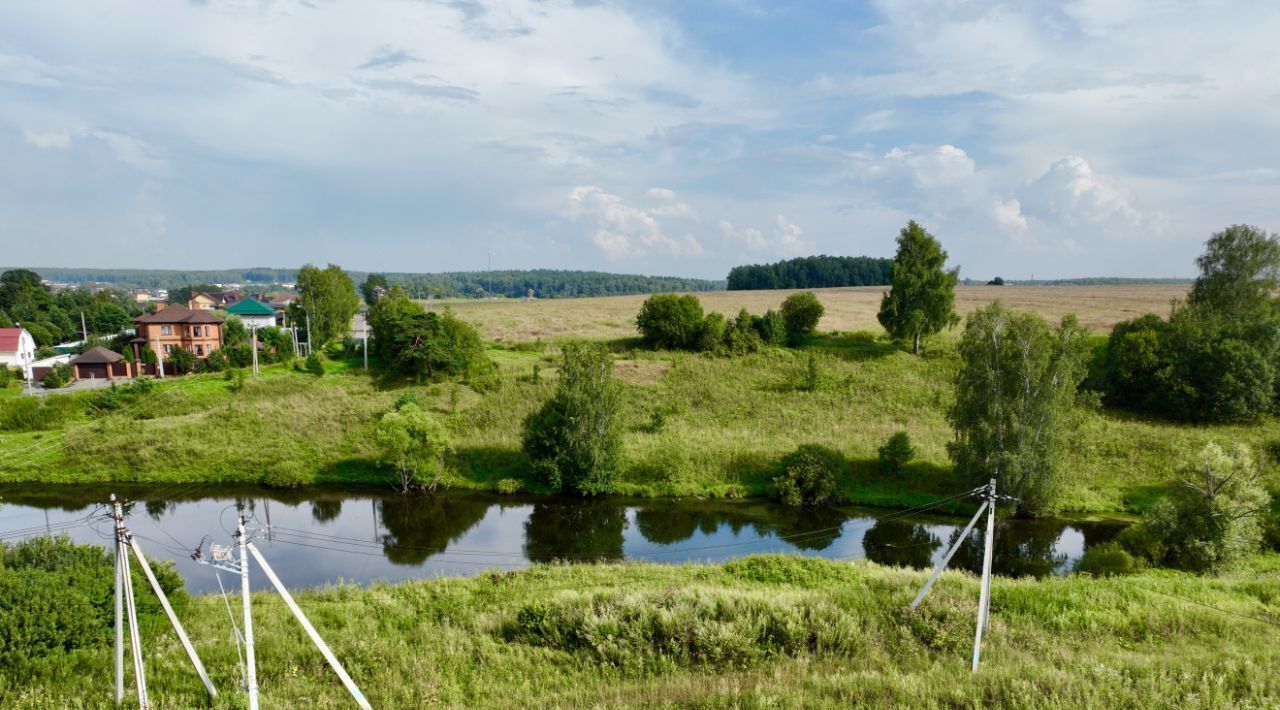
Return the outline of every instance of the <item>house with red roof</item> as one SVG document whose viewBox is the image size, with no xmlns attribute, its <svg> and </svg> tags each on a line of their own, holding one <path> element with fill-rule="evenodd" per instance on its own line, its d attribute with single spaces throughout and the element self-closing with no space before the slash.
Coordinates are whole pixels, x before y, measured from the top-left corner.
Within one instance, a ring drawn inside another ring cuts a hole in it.
<svg viewBox="0 0 1280 710">
<path fill-rule="evenodd" d="M 161 310 L 134 319 L 136 335 L 131 341 L 136 361 L 142 362 L 142 349 L 149 347 L 158 354 L 168 356 L 176 349 L 185 349 L 199 359 L 205 358 L 212 352 L 221 348 L 223 343 L 223 320 L 209 311 L 192 309 L 182 305 L 171 305 Z"/>
<path fill-rule="evenodd" d="M 32 375 L 31 368 L 35 358 L 36 345 L 34 339 L 26 329 L 18 327 L 12 328 L 0 328 L 0 366 L 22 370 L 24 379 L 30 379 Z"/>
</svg>

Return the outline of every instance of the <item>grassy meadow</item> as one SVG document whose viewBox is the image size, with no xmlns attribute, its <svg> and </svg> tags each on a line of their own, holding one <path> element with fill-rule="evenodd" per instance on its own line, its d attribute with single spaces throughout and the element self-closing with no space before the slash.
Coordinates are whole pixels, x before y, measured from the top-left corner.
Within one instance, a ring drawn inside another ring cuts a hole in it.
<svg viewBox="0 0 1280 710">
<path fill-rule="evenodd" d="M 558 354 L 554 339 L 496 344 L 488 353 L 499 369 L 489 382 L 415 385 L 382 382 L 366 375 L 356 362 L 329 362 L 329 374 L 318 378 L 274 365 L 235 393 L 219 374 L 170 378 L 136 403 L 94 415 L 87 393 L 51 398 L 41 406 L 55 409 L 45 426 L 0 432 L 0 481 L 270 482 L 280 485 L 334 482 L 388 483 L 371 442 L 373 423 L 401 397 L 413 396 L 448 422 L 456 444 L 444 485 L 493 489 L 509 478 L 528 491 L 540 490 L 520 449 L 521 421 L 554 392 Z M 832 289 L 820 293 L 831 315 L 821 323 L 822 333 L 800 350 L 779 349 L 735 358 L 641 350 L 632 339 L 614 340 L 615 372 L 626 390 L 624 469 L 619 492 L 631 495 L 740 497 L 767 493 L 779 458 L 802 443 L 822 443 L 842 451 L 852 462 L 843 493 L 849 502 L 886 506 L 915 505 L 967 487 L 954 479 L 945 448 L 952 435 L 945 416 L 952 399 L 951 378 L 958 365 L 954 333 L 939 337 L 924 357 L 914 357 L 866 330 L 835 330 L 863 306 L 843 301 L 866 290 Z M 1099 410 L 1087 412 L 1068 459 L 1074 478 L 1063 513 L 1141 512 L 1159 497 L 1172 473 L 1207 442 L 1245 442 L 1268 454 L 1280 439 L 1280 423 L 1205 427 L 1179 425 Z M 981 302 L 975 294 L 1034 294 L 1008 299 L 1026 305 L 1056 294 L 1050 315 L 1076 308 L 1083 321 L 1105 324 L 1157 305 L 1179 287 L 974 287 L 964 290 L 966 304 Z M 499 339 L 493 318 L 515 318 L 545 308 L 585 322 L 616 307 L 617 298 L 539 302 L 488 302 L 457 311 L 466 319 L 477 316 L 487 338 Z M 901 475 L 885 478 L 876 465 L 876 449 L 898 429 L 909 432 L 919 452 Z M 723 307 L 716 299 L 740 298 L 758 313 L 782 300 L 779 291 L 703 295 L 709 308 Z M 801 385 L 809 354 L 817 356 L 822 381 L 814 392 Z"/>
<path fill-rule="evenodd" d="M 978 674 L 969 670 L 978 582 L 969 575 L 947 572 L 918 611 L 906 607 L 925 578 L 925 572 L 806 558 L 756 556 L 721 565 L 544 565 L 522 572 L 299 592 L 296 598 L 375 707 L 659 707 L 752 708 L 839 707 L 1275 707 L 1280 700 L 1280 644 L 1275 643 L 1280 614 L 1279 557 L 1256 557 L 1240 572 L 1212 580 L 1162 570 L 1121 578 L 997 579 L 993 588 L 992 621 Z M 155 708 L 244 707 L 236 651 L 221 597 L 180 598 L 175 606 L 222 697 L 209 703 L 177 640 L 159 616 L 143 626 L 149 689 Z M 258 673 L 263 707 L 346 708 L 352 701 L 276 595 L 254 594 Z M 106 646 L 57 654 L 28 682 L 0 679 L 0 705 L 13 708 L 111 708 L 111 649 Z"/>
</svg>

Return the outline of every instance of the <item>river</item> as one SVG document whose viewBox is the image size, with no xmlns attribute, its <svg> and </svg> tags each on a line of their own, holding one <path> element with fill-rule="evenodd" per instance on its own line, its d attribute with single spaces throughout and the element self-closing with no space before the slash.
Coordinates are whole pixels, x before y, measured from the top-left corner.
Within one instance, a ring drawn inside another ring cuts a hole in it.
<svg viewBox="0 0 1280 710">
<path fill-rule="evenodd" d="M 0 486 L 0 537 L 11 540 L 26 536 L 63 533 L 80 542 L 110 544 L 112 523 L 99 517 L 111 491 L 126 501 L 127 523 L 150 558 L 172 560 L 192 594 L 218 591 L 214 569 L 191 559 L 190 552 L 200 545 L 231 545 L 238 501 L 253 515 L 250 528 L 257 545 L 288 587 L 308 587 L 343 582 L 367 583 L 439 576 L 467 576 L 494 569 L 511 570 L 553 560 L 588 561 L 720 562 L 751 554 L 783 552 L 837 559 L 867 558 L 885 564 L 926 567 L 939 560 L 968 520 L 962 518 L 843 506 L 817 509 L 790 508 L 759 500 L 727 501 L 610 498 L 597 500 L 452 492 L 403 497 L 380 488 L 311 488 L 292 491 L 204 484 L 179 486 Z M 1124 525 L 1119 522 L 1002 519 L 997 522 L 994 561 L 996 574 L 1015 576 L 1065 574 L 1087 546 L 1111 539 Z M 980 527 L 960 549 L 950 566 L 977 571 L 981 564 Z M 255 571 L 252 584 L 264 589 L 268 582 Z M 223 584 L 235 584 L 224 571 Z"/>
</svg>

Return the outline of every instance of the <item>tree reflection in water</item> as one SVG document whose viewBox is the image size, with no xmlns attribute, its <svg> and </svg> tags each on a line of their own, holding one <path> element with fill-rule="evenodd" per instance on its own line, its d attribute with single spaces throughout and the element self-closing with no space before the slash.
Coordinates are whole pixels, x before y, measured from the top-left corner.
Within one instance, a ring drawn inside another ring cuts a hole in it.
<svg viewBox="0 0 1280 710">
<path fill-rule="evenodd" d="M 625 507 L 616 501 L 596 499 L 563 499 L 536 503 L 525 525 L 524 553 L 531 561 L 542 562 L 558 559 L 574 561 L 617 560 L 623 558 L 623 531 L 626 526 Z"/>
<path fill-rule="evenodd" d="M 997 519 L 994 542 L 993 569 L 995 574 L 1012 577 L 1043 577 L 1048 575 L 1067 560 L 1067 556 L 1057 552 L 1058 540 L 1066 527 L 1066 522 L 1049 520 L 1018 520 L 1013 523 Z M 955 569 L 965 569 L 977 574 L 981 574 L 983 563 L 983 550 L 985 531 L 985 515 L 982 524 L 974 528 L 968 539 L 958 550 L 949 567 Z M 962 529 L 957 529 L 950 537 L 949 545 L 959 538 Z"/>
<path fill-rule="evenodd" d="M 320 499 L 311 501 L 311 507 L 313 519 L 318 522 L 324 523 L 333 521 L 337 519 L 341 513 L 343 502 L 341 499 Z"/>
<path fill-rule="evenodd" d="M 841 536 L 841 526 L 848 518 L 843 512 L 829 508 L 802 508 L 770 505 L 730 504 L 695 506 L 682 502 L 647 506 L 636 510 L 637 529 L 647 542 L 664 545 L 672 545 L 691 538 L 698 533 L 709 536 L 726 527 L 735 536 L 748 527 L 760 538 L 776 537 L 799 549 L 815 551 L 825 549 Z"/>
<path fill-rule="evenodd" d="M 921 568 L 931 567 L 933 554 L 942 544 L 941 540 L 929 530 L 925 525 L 898 520 L 888 520 L 878 522 L 865 532 L 862 545 L 867 558 L 881 565 Z"/>
<path fill-rule="evenodd" d="M 398 565 L 420 565 L 430 556 L 445 549 L 452 542 L 468 532 L 482 519 L 493 503 L 492 499 L 460 495 L 414 495 L 392 497 L 381 500 L 380 521 L 387 532 L 382 535 L 383 549 L 388 560 Z"/>
</svg>

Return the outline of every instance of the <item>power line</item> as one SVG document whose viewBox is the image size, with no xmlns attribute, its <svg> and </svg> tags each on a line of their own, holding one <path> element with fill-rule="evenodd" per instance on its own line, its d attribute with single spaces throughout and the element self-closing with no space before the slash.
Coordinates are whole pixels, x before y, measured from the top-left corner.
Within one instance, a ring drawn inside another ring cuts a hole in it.
<svg viewBox="0 0 1280 710">
<path fill-rule="evenodd" d="M 1135 584 L 1127 580 L 1116 577 L 1118 581 L 1139 590 L 1151 593 L 1158 594 L 1216 611 L 1260 623 L 1266 624 L 1280 628 L 1280 622 L 1265 618 L 1233 611 L 1169 592 L 1161 590 L 1152 589 Z"/>
</svg>

